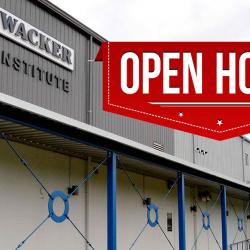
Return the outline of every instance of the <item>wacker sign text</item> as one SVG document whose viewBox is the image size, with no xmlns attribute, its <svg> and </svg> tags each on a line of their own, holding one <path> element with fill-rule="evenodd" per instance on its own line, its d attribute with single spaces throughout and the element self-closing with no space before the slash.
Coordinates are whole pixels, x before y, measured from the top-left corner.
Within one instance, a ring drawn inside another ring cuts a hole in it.
<svg viewBox="0 0 250 250">
<path fill-rule="evenodd" d="M 103 43 L 96 60 L 103 59 L 104 79 L 104 110 L 115 113 L 185 131 L 190 132 L 220 140 L 250 132 L 250 86 L 250 43 L 246 42 L 175 42 L 153 43 L 147 42 L 135 43 L 110 42 L 112 43 Z"/>
<path fill-rule="evenodd" d="M 10 39 L 30 49 L 70 70 L 74 70 L 74 50 L 41 31 L 12 14 L 1 8 L 0 9 L 0 34 L 1 34 Z"/>
</svg>

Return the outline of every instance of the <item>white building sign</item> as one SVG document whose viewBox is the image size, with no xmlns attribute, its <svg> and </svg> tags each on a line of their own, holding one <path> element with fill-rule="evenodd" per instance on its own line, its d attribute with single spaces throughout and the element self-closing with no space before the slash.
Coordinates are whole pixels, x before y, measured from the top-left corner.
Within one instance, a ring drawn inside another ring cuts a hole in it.
<svg viewBox="0 0 250 250">
<path fill-rule="evenodd" d="M 72 71 L 74 70 L 74 50 L 50 36 L 7 11 L 1 8 L 0 9 L 0 34 L 32 50 L 62 66 Z"/>
</svg>

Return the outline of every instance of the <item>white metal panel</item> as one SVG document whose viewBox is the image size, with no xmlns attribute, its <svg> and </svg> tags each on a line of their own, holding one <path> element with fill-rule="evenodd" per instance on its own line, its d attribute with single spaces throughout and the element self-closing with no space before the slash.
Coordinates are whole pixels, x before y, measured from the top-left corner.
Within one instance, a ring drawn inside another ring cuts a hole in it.
<svg viewBox="0 0 250 250">
<path fill-rule="evenodd" d="M 175 130 L 174 133 L 174 143 L 175 151 L 174 155 L 178 157 L 186 160 L 190 162 L 195 162 L 194 159 L 194 152 L 193 139 L 194 135 L 190 133 L 183 132 L 178 130 Z"/>
<path fill-rule="evenodd" d="M 243 157 L 244 174 L 244 179 L 247 184 L 250 184 L 250 144 L 247 140 L 246 142 L 243 138 L 242 144 L 243 142 Z M 247 156 L 248 160 L 246 158 Z"/>
<path fill-rule="evenodd" d="M 242 141 L 241 137 L 238 137 L 223 141 L 217 141 L 199 136 L 195 136 L 194 142 L 195 156 L 195 163 L 202 166 L 206 167 L 208 169 L 221 173 L 239 180 L 243 181 L 243 177 L 242 154 Z"/>
</svg>

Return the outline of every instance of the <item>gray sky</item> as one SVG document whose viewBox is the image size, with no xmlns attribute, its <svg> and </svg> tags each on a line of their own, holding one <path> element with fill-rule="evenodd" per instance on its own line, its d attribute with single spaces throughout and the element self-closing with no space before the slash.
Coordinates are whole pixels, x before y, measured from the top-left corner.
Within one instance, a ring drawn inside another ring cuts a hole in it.
<svg viewBox="0 0 250 250">
<path fill-rule="evenodd" d="M 53 3 L 110 41 L 200 41 L 250 41 L 250 0 L 244 0 L 168 0 L 49 0 Z M 250 135 L 246 136 L 250 139 Z"/>
<path fill-rule="evenodd" d="M 128 40 L 132 41 L 145 40 L 149 41 L 192 40 L 250 40 L 250 0 L 198 0 L 151 0 L 49 0 L 109 40 Z"/>
</svg>

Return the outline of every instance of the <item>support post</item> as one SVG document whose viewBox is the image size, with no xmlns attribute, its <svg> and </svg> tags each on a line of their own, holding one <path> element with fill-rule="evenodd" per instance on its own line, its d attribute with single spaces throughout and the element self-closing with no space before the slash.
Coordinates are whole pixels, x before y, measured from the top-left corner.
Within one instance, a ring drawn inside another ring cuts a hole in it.
<svg viewBox="0 0 250 250">
<path fill-rule="evenodd" d="M 117 157 L 116 153 L 110 151 L 108 152 L 107 171 L 107 214 L 108 222 L 107 229 L 108 233 L 107 238 L 108 236 L 107 243 L 107 250 L 116 250 L 116 198 L 116 187 L 117 175 L 116 173 Z"/>
<path fill-rule="evenodd" d="M 185 178 L 183 173 L 178 173 L 178 209 L 179 227 L 179 250 L 186 250 L 186 240 L 185 221 Z"/>
<path fill-rule="evenodd" d="M 228 248 L 227 230 L 227 199 L 226 188 L 225 186 L 221 186 L 221 198 L 220 196 L 221 204 L 221 214 L 222 232 L 222 250 L 227 250 Z"/>
</svg>

